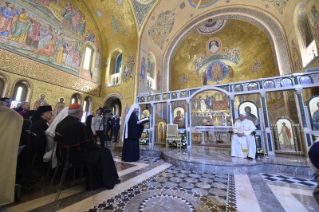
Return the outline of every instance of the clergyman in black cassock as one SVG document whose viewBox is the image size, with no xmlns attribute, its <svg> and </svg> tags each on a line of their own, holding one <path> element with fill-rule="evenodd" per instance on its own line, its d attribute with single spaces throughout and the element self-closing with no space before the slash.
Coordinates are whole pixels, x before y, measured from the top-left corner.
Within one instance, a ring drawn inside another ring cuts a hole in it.
<svg viewBox="0 0 319 212">
<path fill-rule="evenodd" d="M 36 154 L 35 159 L 35 164 L 37 165 L 41 165 L 46 149 L 47 142 L 45 132 L 48 128 L 49 127 L 47 123 L 52 117 L 52 107 L 50 106 L 39 106 L 37 110 L 32 118 L 32 124 L 31 131 L 35 134 L 31 134 L 34 136 L 32 140 L 31 146 L 33 153 L 31 154 Z"/>
<path fill-rule="evenodd" d="M 143 124 L 139 122 L 137 115 L 135 113 L 139 110 L 139 106 L 137 104 L 133 104 L 131 108 L 126 117 L 125 123 L 124 128 L 124 141 L 122 155 L 122 160 L 126 162 L 134 162 L 139 160 L 140 159 L 139 138 L 140 138 L 144 128 Z"/>
<path fill-rule="evenodd" d="M 96 144 L 92 134 L 83 123 L 80 122 L 81 112 L 83 115 L 82 107 L 75 103 L 69 106 L 69 115 L 58 124 L 56 130 L 56 136 L 55 140 L 63 140 L 59 144 L 63 147 L 70 147 L 70 162 L 73 163 L 84 163 L 86 167 L 88 172 L 87 187 L 88 190 L 93 190 L 97 189 L 101 187 L 105 187 L 110 189 L 114 188 L 115 184 L 120 182 L 119 179 L 111 151 L 107 148 L 99 149 Z M 62 138 L 58 138 L 59 135 L 62 135 Z M 78 112 L 74 113 L 74 110 Z"/>
</svg>

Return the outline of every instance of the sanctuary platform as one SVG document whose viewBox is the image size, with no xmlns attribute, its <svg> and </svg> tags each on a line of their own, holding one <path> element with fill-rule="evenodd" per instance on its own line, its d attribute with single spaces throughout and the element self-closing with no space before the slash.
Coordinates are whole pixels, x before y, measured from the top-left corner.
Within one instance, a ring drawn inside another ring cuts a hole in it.
<svg viewBox="0 0 319 212">
<path fill-rule="evenodd" d="M 158 157 L 171 164 L 186 169 L 197 172 L 228 174 L 248 174 L 271 173 L 281 173 L 288 174 L 293 176 L 312 177 L 313 173 L 307 162 L 306 158 L 302 156 L 284 155 L 279 156 L 259 157 L 254 160 L 250 159 L 238 158 L 230 156 L 230 148 L 225 148 L 205 146 L 194 146 L 190 149 L 184 149 L 180 150 L 172 147 L 166 148 L 159 145 L 150 146 L 142 145 L 140 146 L 142 155 L 145 155 L 151 157 Z M 114 144 L 114 152 L 121 154 L 123 148 L 118 144 Z"/>
</svg>

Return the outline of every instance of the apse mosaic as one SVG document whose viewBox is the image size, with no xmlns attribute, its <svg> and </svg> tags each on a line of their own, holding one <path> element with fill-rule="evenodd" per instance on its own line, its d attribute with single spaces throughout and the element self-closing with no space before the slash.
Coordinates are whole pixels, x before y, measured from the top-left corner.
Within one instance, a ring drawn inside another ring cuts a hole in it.
<svg viewBox="0 0 319 212">
<path fill-rule="evenodd" d="M 8 1 L 0 1 L 1 6 L 0 47 L 21 55 L 41 62 L 47 65 L 55 67 L 72 74 L 78 75 L 84 52 L 84 47 L 86 42 L 91 42 L 96 48 L 97 53 L 96 57 L 99 58 L 99 54 L 98 43 L 95 35 L 91 30 L 86 28 L 86 18 L 83 12 L 69 2 L 65 1 L 33 0 L 12 0 Z M 91 71 L 90 79 L 97 82 L 98 68 Z"/>
<path fill-rule="evenodd" d="M 198 9 L 198 8 L 200 9 L 208 7 L 216 3 L 217 2 L 219 1 L 217 0 L 188 0 L 190 5 L 195 8 Z"/>
<path fill-rule="evenodd" d="M 175 22 L 175 18 L 177 14 L 175 12 L 175 8 L 174 10 L 161 13 L 158 17 L 155 23 L 148 32 L 152 39 L 156 44 L 158 46 L 162 49 L 164 44 L 165 40 L 170 33 L 173 27 Z"/>
<path fill-rule="evenodd" d="M 209 19 L 201 26 L 196 29 L 196 32 L 201 35 L 205 36 L 212 35 L 220 31 L 225 27 L 227 23 L 227 19 L 217 20 Z"/>
<path fill-rule="evenodd" d="M 217 82 L 218 82 L 224 79 L 228 74 L 228 66 L 224 63 L 220 61 L 218 61 L 211 63 L 207 68 L 207 77 L 210 81 Z M 203 84 L 205 83 L 203 80 Z"/>
<path fill-rule="evenodd" d="M 172 72 L 176 69 L 183 70 L 183 71 L 192 69 L 190 65 L 185 63 L 185 57 L 183 60 L 185 65 L 181 64 L 182 63 L 177 64 L 179 59 L 172 55 L 178 54 L 179 56 L 183 55 L 182 48 L 185 48 L 185 40 L 192 36 L 194 31 L 199 27 L 198 24 L 202 23 L 202 19 L 206 20 L 212 16 L 222 15 L 222 19 L 228 19 L 228 23 L 221 32 L 226 31 L 233 21 L 242 21 L 258 27 L 258 29 L 253 29 L 257 31 L 261 30 L 265 33 L 261 37 L 267 36 L 270 48 L 271 46 L 271 52 L 269 52 L 272 58 L 268 57 L 267 62 L 265 62 L 264 58 L 257 58 L 262 61 L 263 70 L 270 70 L 266 72 L 264 71 L 258 74 L 268 77 L 272 71 L 271 77 L 279 74 L 278 65 L 284 74 L 290 74 L 292 71 L 290 55 L 286 45 L 285 37 L 282 33 L 281 28 L 276 22 L 265 13 L 253 9 L 240 7 L 235 7 L 233 8 L 228 8 L 218 9 L 196 18 L 192 20 L 179 32 L 175 36 L 168 47 L 167 52 L 164 56 L 164 60 L 170 61 L 164 64 L 163 69 Z M 205 62 L 203 64 L 201 60 L 205 60 L 205 57 L 210 57 L 202 52 L 196 51 L 197 49 L 193 48 L 194 56 L 190 54 L 190 57 L 195 66 L 197 71 L 199 71 Z M 163 78 L 163 84 L 167 84 L 169 80 L 169 89 L 184 89 L 177 86 L 181 85 L 173 86 L 171 78 Z M 233 45 L 229 46 L 229 48 L 233 48 L 240 51 L 244 58 L 246 48 L 239 48 Z M 263 25 L 250 17 L 255 17 L 264 20 L 265 25 Z M 235 17 L 232 15 L 224 15 L 227 12 L 241 13 Z M 273 53 L 275 50 L 275 45 L 277 45 L 280 51 L 277 55 Z M 245 68 L 245 72 L 251 72 L 252 65 L 249 65 L 250 67 Z M 258 41 L 260 46 L 261 38 L 251 40 L 251 42 Z M 244 77 L 236 76 L 237 79 L 233 80 L 245 80 Z M 198 83 L 192 82 L 192 87 L 199 87 Z M 266 46 L 263 46 L 264 54 L 266 50 Z M 226 41 L 223 41 L 225 47 L 227 45 Z M 273 40 L 271 34 L 273 34 L 275 38 Z M 249 63 L 242 63 L 243 66 Z M 232 68 L 237 72 L 236 67 Z M 249 76 L 245 74 L 240 76 Z M 211 56 L 215 57 L 219 54 Z M 201 73 L 205 71 L 202 69 Z M 199 62 L 195 61 L 199 59 Z"/>
<path fill-rule="evenodd" d="M 221 51 L 212 55 L 206 55 L 208 54 L 198 56 L 193 62 L 195 68 L 198 73 L 202 68 L 203 67 L 209 63 L 216 60 L 226 60 L 231 62 L 237 65 L 239 64 L 240 56 L 240 51 L 234 48 L 226 48 L 228 47 L 219 50 Z M 208 47 L 209 49 L 209 44 Z"/>
<path fill-rule="evenodd" d="M 206 44 L 206 49 L 207 53 L 212 55 L 215 54 L 219 53 L 221 51 L 222 47 L 222 43 L 220 39 L 218 38 L 212 38 L 208 40 Z"/>
</svg>

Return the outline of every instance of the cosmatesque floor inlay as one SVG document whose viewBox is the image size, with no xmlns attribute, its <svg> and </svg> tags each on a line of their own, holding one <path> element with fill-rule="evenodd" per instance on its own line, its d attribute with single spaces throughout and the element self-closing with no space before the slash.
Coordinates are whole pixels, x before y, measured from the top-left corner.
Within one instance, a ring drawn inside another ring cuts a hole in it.
<svg viewBox="0 0 319 212">
<path fill-rule="evenodd" d="M 197 173 L 177 167 L 172 167 L 157 174 L 105 201 L 89 210 L 89 212 L 106 210 L 106 209 L 110 204 L 114 208 L 106 211 L 114 211 L 118 212 L 123 211 L 155 211 L 160 210 L 161 212 L 166 211 L 170 212 L 187 211 L 225 211 L 227 199 L 228 175 L 212 174 L 203 173 L 201 174 Z M 233 205 L 234 201 L 229 204 Z"/>
<path fill-rule="evenodd" d="M 307 186 L 312 187 L 316 187 L 317 185 L 316 181 L 314 180 L 301 178 L 299 177 L 292 177 L 281 175 L 270 174 L 260 173 L 264 180 L 266 180 L 274 182 L 282 182 L 290 184 L 299 185 Z"/>
</svg>

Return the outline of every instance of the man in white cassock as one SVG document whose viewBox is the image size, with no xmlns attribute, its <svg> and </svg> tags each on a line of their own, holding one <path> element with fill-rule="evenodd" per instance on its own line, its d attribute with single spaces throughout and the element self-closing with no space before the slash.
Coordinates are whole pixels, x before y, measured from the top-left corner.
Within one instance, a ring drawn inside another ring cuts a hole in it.
<svg viewBox="0 0 319 212">
<path fill-rule="evenodd" d="M 244 158 L 248 157 L 253 159 L 255 158 L 256 150 L 255 138 L 251 134 L 256 128 L 254 124 L 251 120 L 247 119 L 245 114 L 240 114 L 239 119 L 235 121 L 234 125 L 233 126 L 233 131 L 234 133 L 232 137 L 231 156 L 239 157 Z"/>
</svg>

